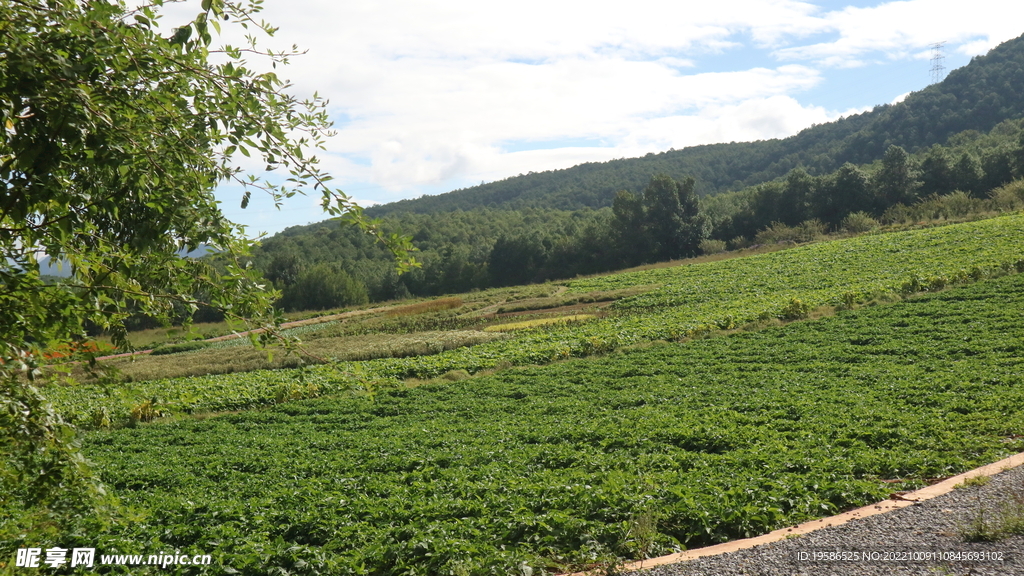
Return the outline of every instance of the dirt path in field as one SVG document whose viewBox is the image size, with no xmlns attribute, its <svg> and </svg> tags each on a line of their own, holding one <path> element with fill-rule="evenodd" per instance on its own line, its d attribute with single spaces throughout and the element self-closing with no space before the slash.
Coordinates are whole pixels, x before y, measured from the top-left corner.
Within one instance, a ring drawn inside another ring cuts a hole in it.
<svg viewBox="0 0 1024 576">
<path fill-rule="evenodd" d="M 286 329 L 346 319 L 386 311 L 398 307 L 397 305 L 351 311 L 290 322 L 282 323 L 280 329 Z M 262 333 L 266 329 L 260 328 L 226 335 L 203 340 L 207 342 L 217 342 L 245 337 L 249 335 Z M 95 359 L 102 360 L 140 355 L 150 354 L 153 349 L 104 356 Z"/>
<path fill-rule="evenodd" d="M 386 306 L 345 312 L 284 323 L 280 326 L 281 330 L 316 324 L 347 319 L 360 316 L 378 313 L 401 307 L 400 305 Z M 212 343 L 246 337 L 251 334 L 258 334 L 264 332 L 263 328 L 233 333 L 203 340 Z M 152 349 L 104 356 L 95 359 L 102 360 L 150 354 Z M 502 305 L 508 302 L 503 301 L 468 314 L 481 315 L 485 314 L 490 310 L 495 310 Z M 558 286 L 550 297 L 561 295 L 568 289 L 564 286 Z"/>
<path fill-rule="evenodd" d="M 282 323 L 280 327 L 282 330 L 292 328 L 346 319 L 349 318 L 386 311 L 398 307 L 394 305 L 361 310 L 357 310 L 330 315 L 305 319 L 297 321 Z M 217 337 L 205 340 L 208 342 L 216 342 L 234 339 L 244 337 L 252 333 L 262 333 L 265 329 L 256 329 L 247 331 L 229 334 L 224 336 Z"/>
<path fill-rule="evenodd" d="M 501 306 L 511 303 L 508 299 L 503 300 L 476 310 L 468 312 L 461 316 L 470 318 L 477 317 L 481 317 L 497 311 Z M 551 298 L 556 297 L 564 293 L 569 289 L 565 286 L 557 286 L 553 292 L 544 298 Z"/>
</svg>

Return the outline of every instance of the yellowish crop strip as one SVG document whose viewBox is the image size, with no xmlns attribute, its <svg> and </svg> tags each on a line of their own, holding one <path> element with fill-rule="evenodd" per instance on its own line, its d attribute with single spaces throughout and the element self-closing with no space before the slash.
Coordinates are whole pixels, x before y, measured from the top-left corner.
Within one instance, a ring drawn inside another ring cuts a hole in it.
<svg viewBox="0 0 1024 576">
<path fill-rule="evenodd" d="M 496 325 L 485 327 L 483 331 L 490 332 L 501 332 L 521 330 L 550 325 L 585 321 L 594 318 L 596 315 L 588 314 L 577 314 L 573 315 L 550 318 L 543 318 L 526 321 Z"/>
<path fill-rule="evenodd" d="M 462 298 L 456 297 L 441 298 L 394 308 L 388 311 L 386 315 L 390 317 L 404 316 L 420 314 L 445 310 L 461 307 L 464 303 Z"/>
</svg>

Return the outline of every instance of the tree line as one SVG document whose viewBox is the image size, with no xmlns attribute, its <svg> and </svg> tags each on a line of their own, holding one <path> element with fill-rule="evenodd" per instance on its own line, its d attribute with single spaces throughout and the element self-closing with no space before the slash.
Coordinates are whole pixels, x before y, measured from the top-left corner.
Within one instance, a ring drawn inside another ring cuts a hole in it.
<svg viewBox="0 0 1024 576">
<path fill-rule="evenodd" d="M 799 166 L 781 178 L 734 192 L 699 198 L 696 179 L 656 175 L 640 190 L 619 190 L 608 208 L 568 210 L 532 208 L 509 210 L 483 208 L 434 214 L 403 213 L 383 218 L 384 226 L 411 236 L 422 266 L 400 275 L 394 270 L 392 255 L 366 235 L 330 222 L 291 228 L 267 240 L 254 252 L 254 264 L 284 294 L 278 305 L 287 310 L 320 309 L 415 296 L 429 296 L 573 277 L 747 245 L 772 235 L 764 231 L 803 226 L 809 235 L 856 226 L 849 218 L 893 220 L 901 209 L 958 191 L 971 198 L 982 198 L 992 189 L 1024 175 L 1024 132 L 1021 121 L 1006 121 L 986 134 L 971 130 L 955 135 L 946 142 L 912 154 L 891 144 L 878 161 L 858 166 L 848 162 L 829 174 L 816 176 Z"/>
<path fill-rule="evenodd" d="M 879 217 L 895 205 L 909 206 L 925 198 L 944 195 L 960 191 L 977 198 L 1021 175 L 1023 139 L 1018 140 L 1015 146 L 1005 139 L 997 146 L 982 150 L 969 146 L 934 146 L 914 159 L 902 147 L 890 145 L 880 161 L 861 168 L 848 162 L 831 174 L 814 177 L 801 168 L 794 169 L 785 178 L 760 185 L 746 192 L 743 205 L 717 222 L 716 237 L 724 239 L 740 236 L 750 237 L 758 231 L 776 222 L 793 225 L 815 218 L 831 229 L 837 229 L 845 217 L 854 212 L 863 212 Z M 963 139 L 978 138 L 977 133 L 964 135 Z M 1012 130 L 1012 124 L 1004 129 Z"/>
</svg>

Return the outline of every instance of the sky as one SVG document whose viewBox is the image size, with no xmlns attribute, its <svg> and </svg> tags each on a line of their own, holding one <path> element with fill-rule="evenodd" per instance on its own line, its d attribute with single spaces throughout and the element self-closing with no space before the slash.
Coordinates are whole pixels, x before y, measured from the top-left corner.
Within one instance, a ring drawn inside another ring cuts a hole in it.
<svg viewBox="0 0 1024 576">
<path fill-rule="evenodd" d="M 365 206 L 443 192 L 518 175 L 702 144 L 787 137 L 805 128 L 900 99 L 931 84 L 932 44 L 942 41 L 945 72 L 967 64 L 971 58 L 1024 33 L 1024 3 L 1007 0 L 807 1 L 781 0 L 718 0 L 711 2 L 521 0 L 514 2 L 379 0 L 269 0 L 261 16 L 280 30 L 261 45 L 282 49 L 295 44 L 308 52 L 277 73 L 292 81 L 294 95 L 323 95 L 337 132 L 317 155 L 337 186 Z M 266 198 L 255 197 L 246 210 L 239 209 L 240 191 L 227 185 L 216 191 L 226 215 L 253 235 L 322 220 L 319 196 L 293 197 L 278 212 Z M 164 25 L 198 11 L 198 1 L 168 10 Z"/>
</svg>

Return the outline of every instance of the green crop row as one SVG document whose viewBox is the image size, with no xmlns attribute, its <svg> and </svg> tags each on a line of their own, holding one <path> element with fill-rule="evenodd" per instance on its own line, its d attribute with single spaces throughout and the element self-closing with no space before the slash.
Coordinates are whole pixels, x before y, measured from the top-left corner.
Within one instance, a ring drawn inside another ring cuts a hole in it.
<svg viewBox="0 0 1024 576">
<path fill-rule="evenodd" d="M 515 338 L 424 356 L 340 364 L 341 378 L 332 368 L 314 368 L 302 373 L 293 371 L 255 372 L 244 375 L 214 376 L 184 380 L 144 382 L 113 391 L 95 386 L 53 387 L 47 392 L 65 416 L 84 424 L 102 420 L 104 410 L 116 421 L 124 421 L 134 406 L 156 397 L 168 412 L 230 409 L 274 402 L 282 386 L 289 387 L 300 374 L 321 379 L 317 385 L 324 391 L 336 391 L 363 382 L 392 382 L 409 377 L 432 378 L 453 370 L 477 371 L 501 366 L 538 364 L 601 353 L 645 341 L 674 340 L 770 318 L 798 318 L 814 307 L 851 305 L 879 295 L 898 295 L 942 288 L 1024 268 L 1024 215 L 1013 215 L 988 220 L 915 231 L 859 237 L 754 256 L 693 265 L 634 272 L 569 282 L 570 293 L 616 290 L 631 286 L 659 284 L 661 288 L 617 302 L 619 314 L 578 324 L 545 327 L 516 334 Z"/>
<path fill-rule="evenodd" d="M 636 558 L 748 536 L 883 498 L 895 488 L 921 486 L 923 479 L 948 476 L 1024 448 L 1024 275 L 1013 275 L 887 305 L 841 312 L 833 318 L 684 343 L 665 343 L 541 367 L 517 368 L 459 383 L 381 390 L 375 398 L 341 397 L 306 400 L 223 417 L 88 434 L 84 448 L 117 495 L 139 513 L 141 520 L 89 538 L 107 553 L 136 553 L 163 548 L 215 556 L 204 574 L 540 574 L 584 567 L 615 558 Z"/>
</svg>

